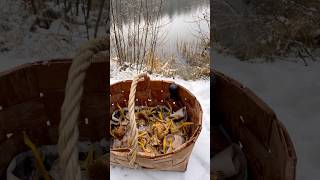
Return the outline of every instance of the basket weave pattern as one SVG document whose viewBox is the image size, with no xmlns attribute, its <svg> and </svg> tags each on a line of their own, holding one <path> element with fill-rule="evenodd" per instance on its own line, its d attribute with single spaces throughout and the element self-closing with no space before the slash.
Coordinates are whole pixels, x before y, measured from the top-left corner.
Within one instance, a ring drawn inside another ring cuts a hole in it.
<svg viewBox="0 0 320 180">
<path fill-rule="evenodd" d="M 194 126 L 192 127 L 190 139 L 178 149 L 170 153 L 154 156 L 147 156 L 138 153 L 134 163 L 140 168 L 157 170 L 180 171 L 185 171 L 188 163 L 188 161 L 194 145 L 200 133 L 202 124 L 202 108 L 193 94 L 183 87 L 178 85 L 178 92 L 181 102 L 187 109 L 189 120 L 193 122 Z M 146 105 L 153 107 L 153 106 L 171 104 L 174 110 L 178 110 L 173 106 L 177 103 L 170 99 L 169 87 L 172 81 L 152 80 L 150 81 L 139 81 L 136 89 L 135 98 L 135 105 L 138 106 Z M 126 81 L 119 82 L 110 86 L 110 113 L 117 109 L 117 103 L 122 107 L 126 107 L 128 102 L 131 84 L 131 79 Z M 117 165 L 132 168 L 129 163 L 131 159 L 128 150 L 111 150 L 110 155 L 110 165 Z"/>
</svg>

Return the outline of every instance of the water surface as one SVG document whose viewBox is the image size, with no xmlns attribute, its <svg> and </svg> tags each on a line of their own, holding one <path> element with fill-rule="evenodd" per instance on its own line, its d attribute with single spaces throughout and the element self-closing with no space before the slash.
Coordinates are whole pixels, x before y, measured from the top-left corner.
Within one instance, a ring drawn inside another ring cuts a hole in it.
<svg viewBox="0 0 320 180">
<path fill-rule="evenodd" d="M 178 56 L 177 43 L 185 42 L 189 43 L 194 44 L 199 40 L 199 31 L 209 36 L 210 33 L 209 26 L 206 21 L 200 19 L 206 12 L 209 16 L 210 4 L 209 0 L 164 0 L 160 17 L 159 24 L 161 27 L 159 34 L 159 39 L 157 49 L 157 54 L 161 56 Z M 128 28 L 127 24 L 123 23 L 124 31 Z M 127 35 L 125 32 L 125 36 Z"/>
</svg>

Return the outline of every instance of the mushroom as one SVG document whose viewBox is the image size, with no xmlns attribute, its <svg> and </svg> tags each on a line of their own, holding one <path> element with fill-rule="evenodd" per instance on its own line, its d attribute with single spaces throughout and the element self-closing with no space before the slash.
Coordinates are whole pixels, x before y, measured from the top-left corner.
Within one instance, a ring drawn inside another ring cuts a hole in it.
<svg viewBox="0 0 320 180">
<path fill-rule="evenodd" d="M 151 156 L 173 152 L 181 146 L 188 139 L 188 135 L 185 131 L 185 127 L 190 125 L 190 122 L 187 122 L 187 113 L 186 106 L 174 112 L 166 106 L 159 105 L 155 107 L 141 106 L 135 106 L 135 114 L 138 132 L 139 132 L 138 139 L 139 146 L 137 152 L 142 155 Z M 112 146 L 114 149 L 119 148 L 127 148 L 132 139 L 128 134 L 127 127 L 130 121 L 129 119 L 128 108 L 123 108 L 119 107 L 119 109 L 115 110 L 112 115 L 111 123 L 111 134 L 113 137 L 113 142 Z"/>
<path fill-rule="evenodd" d="M 155 108 L 153 109 L 155 110 L 158 115 L 159 113 L 159 117 L 161 113 L 162 120 L 163 119 L 165 119 L 169 113 L 171 111 L 165 106 L 158 106 Z"/>
<path fill-rule="evenodd" d="M 187 117 L 186 107 L 184 107 L 175 112 L 171 114 L 168 118 L 176 120 L 180 120 L 184 118 L 185 120 Z"/>
<path fill-rule="evenodd" d="M 143 120 L 146 121 L 148 120 L 148 117 L 146 113 L 144 112 L 138 112 L 136 113 L 135 114 L 137 119 Z"/>
<path fill-rule="evenodd" d="M 166 146 L 168 146 L 166 153 L 169 153 L 175 150 L 181 146 L 185 141 L 184 137 L 183 137 L 179 135 L 172 135 L 170 134 L 166 136 Z"/>
<path fill-rule="evenodd" d="M 126 131 L 126 127 L 122 125 L 119 126 L 114 128 L 113 132 L 114 136 L 118 139 L 122 139 L 125 134 Z"/>
<path fill-rule="evenodd" d="M 152 146 L 156 146 L 160 145 L 160 141 L 158 137 L 156 136 L 158 135 L 153 135 L 150 139 L 150 143 Z"/>
<path fill-rule="evenodd" d="M 166 134 L 168 133 L 166 128 L 164 124 L 160 122 L 157 122 L 153 124 L 152 127 L 153 132 L 156 134 L 159 139 L 163 139 Z"/>
<path fill-rule="evenodd" d="M 110 122 L 111 125 L 119 125 L 120 119 L 120 111 L 116 110 L 118 111 L 114 111 L 112 114 L 112 118 Z"/>
<path fill-rule="evenodd" d="M 151 145 L 147 144 L 146 145 L 144 148 L 141 148 L 140 146 L 139 150 L 141 151 L 138 151 L 139 154 L 147 156 L 153 156 L 158 155 L 160 154 L 156 148 Z"/>
<path fill-rule="evenodd" d="M 138 126 L 137 129 L 138 127 L 138 131 L 147 131 L 147 126 Z"/>
<path fill-rule="evenodd" d="M 174 140 L 172 146 L 174 150 L 181 146 L 184 142 L 185 144 L 185 138 L 179 135 L 174 135 Z"/>
<path fill-rule="evenodd" d="M 156 155 L 160 154 L 157 150 L 156 148 L 151 145 L 147 144 L 145 150 L 145 152 L 151 153 Z"/>
<path fill-rule="evenodd" d="M 136 121 L 138 128 L 142 126 L 146 126 L 147 124 L 148 118 L 146 114 L 142 112 L 137 112 L 136 115 Z"/>
<path fill-rule="evenodd" d="M 128 120 L 126 119 L 128 118 L 125 118 L 128 111 L 128 108 L 123 108 L 123 110 L 125 117 L 123 119 L 121 119 L 120 115 L 121 117 L 121 113 L 120 110 L 117 110 L 112 113 L 112 118 L 110 122 L 111 125 L 119 125 L 120 123 L 120 119 L 121 121 L 122 120 L 121 122 L 122 124 L 126 125 Z M 123 122 L 125 123 L 122 123 Z"/>
</svg>

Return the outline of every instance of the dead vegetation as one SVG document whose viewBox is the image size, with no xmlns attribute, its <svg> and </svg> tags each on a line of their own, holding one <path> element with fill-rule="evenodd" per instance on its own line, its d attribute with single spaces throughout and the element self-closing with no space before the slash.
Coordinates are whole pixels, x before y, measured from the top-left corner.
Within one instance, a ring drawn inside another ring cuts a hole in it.
<svg viewBox="0 0 320 180">
<path fill-rule="evenodd" d="M 126 0 L 122 1 L 112 0 L 111 3 L 111 17 L 112 21 L 111 30 L 111 38 L 114 49 L 112 49 L 112 53 L 116 56 L 121 66 L 124 62 L 128 62 L 135 65 L 137 70 L 141 71 L 144 65 L 150 64 L 150 69 L 151 73 L 154 69 L 156 56 L 155 55 L 156 49 L 159 43 L 161 24 L 159 24 L 160 14 L 162 10 L 162 6 L 163 0 L 137 0 Z"/>
<path fill-rule="evenodd" d="M 162 0 L 151 0 L 153 1 L 140 0 L 134 3 L 132 0 L 118 1 L 115 0 L 111 2 L 111 13 L 112 23 L 111 36 L 113 47 L 111 54 L 118 62 L 120 66 L 133 67 L 139 72 L 146 69 L 149 73 L 155 73 L 171 77 L 179 76 L 185 79 L 198 79 L 204 77 L 208 77 L 209 61 L 209 32 L 205 30 L 199 25 L 204 22 L 208 27 L 210 26 L 209 19 L 209 8 L 200 16 L 195 18 L 191 23 L 198 25 L 198 29 L 194 29 L 194 33 L 189 36 L 195 36 L 198 40 L 197 42 L 189 43 L 181 41 L 181 43 L 177 43 L 177 53 L 172 55 L 165 51 L 163 55 L 159 55 L 163 48 L 163 43 L 166 37 L 167 32 L 163 28 L 167 24 L 161 20 L 161 15 L 167 4 Z M 179 61 L 186 61 L 182 65 Z"/>
<path fill-rule="evenodd" d="M 191 22 L 197 24 L 197 29 L 195 29 L 193 34 L 198 40 L 193 42 L 189 42 L 183 41 L 177 42 L 177 50 L 180 54 L 181 58 L 185 60 L 189 67 L 187 71 L 190 77 L 187 79 L 194 79 L 205 78 L 210 76 L 210 53 L 209 55 L 210 47 L 210 32 L 205 30 L 210 28 L 210 14 L 209 9 L 205 9 L 202 14 L 195 18 L 195 20 Z M 203 23 L 207 28 L 201 27 Z"/>
<path fill-rule="evenodd" d="M 260 57 L 264 57 L 269 59 L 273 57 L 285 57 L 291 55 L 298 57 L 307 65 L 307 59 L 316 60 L 312 52 L 320 47 L 320 2 L 316 0 L 297 0 L 289 1 L 263 0 L 247 1 L 247 4 L 240 8 L 236 6 L 232 6 L 224 0 L 215 0 L 212 5 L 217 9 L 213 14 L 213 29 L 215 45 L 219 44 L 223 48 L 229 52 L 244 60 Z M 229 42 L 226 41 L 226 32 L 235 39 L 229 39 Z M 232 45 L 233 41 L 236 45 Z"/>
</svg>

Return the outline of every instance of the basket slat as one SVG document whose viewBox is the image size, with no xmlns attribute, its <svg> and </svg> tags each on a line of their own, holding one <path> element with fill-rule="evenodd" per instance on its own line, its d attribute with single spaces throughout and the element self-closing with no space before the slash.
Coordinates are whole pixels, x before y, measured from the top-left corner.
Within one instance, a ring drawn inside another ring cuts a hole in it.
<svg viewBox="0 0 320 180">
<path fill-rule="evenodd" d="M 295 180 L 295 171 L 297 159 L 292 142 L 286 130 L 277 118 L 274 112 L 260 99 L 250 90 L 244 87 L 234 80 L 226 76 L 221 73 L 215 72 L 216 78 L 215 90 L 213 96 L 215 100 L 213 104 L 213 115 L 212 119 L 221 121 L 224 127 L 234 142 L 241 142 L 242 146 L 247 158 L 249 170 L 249 179 L 262 180 L 267 180 L 271 179 L 276 180 Z M 215 122 L 212 124 L 220 124 Z"/>
<path fill-rule="evenodd" d="M 0 106 L 3 108 L 24 102 L 25 101 L 38 97 L 39 97 L 39 90 L 37 84 L 37 78 L 33 69 L 29 66 L 25 65 L 26 66 L 21 66 L 16 68 L 11 71 L 6 72 L 2 73 L 2 76 L 0 76 L 0 82 L 1 86 L 0 91 Z"/>
</svg>

